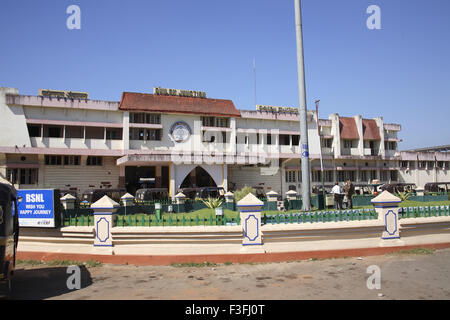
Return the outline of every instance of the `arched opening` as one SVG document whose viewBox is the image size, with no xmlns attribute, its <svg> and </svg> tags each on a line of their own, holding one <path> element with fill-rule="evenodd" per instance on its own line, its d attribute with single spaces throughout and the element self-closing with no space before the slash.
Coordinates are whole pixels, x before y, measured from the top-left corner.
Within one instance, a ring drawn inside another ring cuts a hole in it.
<svg viewBox="0 0 450 320">
<path fill-rule="evenodd" d="M 197 166 L 187 175 L 181 184 L 180 188 L 185 188 L 208 187 L 217 187 L 217 185 L 214 181 L 214 180 L 211 176 L 206 170 L 199 166 Z"/>
</svg>

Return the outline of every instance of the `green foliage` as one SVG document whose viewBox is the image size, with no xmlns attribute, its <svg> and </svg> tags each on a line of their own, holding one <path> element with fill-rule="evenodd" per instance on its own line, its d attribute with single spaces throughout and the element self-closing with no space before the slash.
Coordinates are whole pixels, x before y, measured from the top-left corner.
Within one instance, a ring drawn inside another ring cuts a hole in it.
<svg viewBox="0 0 450 320">
<path fill-rule="evenodd" d="M 410 191 L 407 191 L 403 192 L 399 192 L 395 195 L 401 199 L 401 201 L 405 201 L 409 199 L 412 195 L 412 192 Z"/>
<path fill-rule="evenodd" d="M 222 205 L 223 201 L 223 200 L 218 198 L 214 198 L 208 197 L 208 199 L 201 199 L 202 202 L 210 209 L 214 209 L 218 208 Z"/>
<path fill-rule="evenodd" d="M 256 191 L 254 188 L 247 186 L 246 186 L 241 189 L 236 191 L 235 190 L 234 196 L 235 202 L 239 202 L 241 200 L 250 193 L 254 194 L 256 197 Z"/>
</svg>

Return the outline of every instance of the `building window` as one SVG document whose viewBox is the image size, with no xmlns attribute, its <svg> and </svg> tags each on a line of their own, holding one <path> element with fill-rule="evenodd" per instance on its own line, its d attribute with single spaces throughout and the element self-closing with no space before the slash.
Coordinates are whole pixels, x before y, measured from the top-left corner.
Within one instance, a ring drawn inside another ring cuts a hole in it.
<svg viewBox="0 0 450 320">
<path fill-rule="evenodd" d="M 161 129 L 147 129 L 137 128 L 133 128 L 129 130 L 131 131 L 129 136 L 130 140 L 141 140 L 160 141 L 161 139 Z"/>
<path fill-rule="evenodd" d="M 66 126 L 65 131 L 65 137 L 68 138 L 73 138 L 80 139 L 84 138 L 84 127 L 82 126 Z"/>
<path fill-rule="evenodd" d="M 418 164 L 418 168 L 421 169 L 425 169 L 427 165 L 427 162 L 425 161 L 419 161 Z"/>
<path fill-rule="evenodd" d="M 388 171 L 384 170 L 383 169 L 380 173 L 380 180 L 383 181 L 388 181 Z"/>
<path fill-rule="evenodd" d="M 62 165 L 62 156 L 60 155 L 45 155 L 45 165 Z"/>
<path fill-rule="evenodd" d="M 161 118 L 160 114 L 142 113 L 131 113 L 130 116 L 130 123 L 134 123 L 153 124 L 161 124 Z"/>
<path fill-rule="evenodd" d="M 363 170 L 364 171 L 360 171 L 360 180 L 364 182 L 369 180 L 368 179 L 367 171 Z"/>
<path fill-rule="evenodd" d="M 87 159 L 86 165 L 89 166 L 102 166 L 103 158 L 100 156 L 88 156 Z"/>
<path fill-rule="evenodd" d="M 41 125 L 29 124 L 28 123 L 28 128 L 29 136 L 32 137 L 41 137 Z"/>
<path fill-rule="evenodd" d="M 280 144 L 281 145 L 290 145 L 290 135 L 286 135 L 282 134 L 280 136 L 279 134 Z"/>
<path fill-rule="evenodd" d="M 202 126 L 209 127 L 221 127 L 228 128 L 230 127 L 230 123 L 229 118 L 213 117 L 201 117 L 202 122 Z"/>
<path fill-rule="evenodd" d="M 435 165 L 434 161 L 429 161 L 428 164 L 427 169 L 429 170 L 434 168 L 434 163 Z"/>
<path fill-rule="evenodd" d="M 63 127 L 61 126 L 44 126 L 44 137 L 53 138 L 62 138 L 63 136 Z"/>
<path fill-rule="evenodd" d="M 351 140 L 343 140 L 344 148 L 349 149 L 353 147 L 353 141 Z"/>
<path fill-rule="evenodd" d="M 120 128 L 106 128 L 106 139 L 109 140 L 121 140 L 122 138 L 122 129 Z"/>
<path fill-rule="evenodd" d="M 80 156 L 64 156 L 64 165 L 72 165 L 76 166 L 80 165 Z"/>
<path fill-rule="evenodd" d="M 292 135 L 292 145 L 295 146 L 299 146 L 300 144 L 300 136 L 298 135 Z"/>
<path fill-rule="evenodd" d="M 338 171 L 338 180 L 339 182 L 343 182 L 348 180 L 353 181 L 355 181 L 355 171 L 343 170 L 345 171 Z"/>
<path fill-rule="evenodd" d="M 32 168 L 34 169 L 24 168 L 16 168 L 12 169 L 7 169 L 7 178 L 11 183 L 16 184 L 22 184 L 29 185 L 38 184 L 38 169 Z"/>
<path fill-rule="evenodd" d="M 268 145 L 272 145 L 272 135 L 271 134 L 267 134 L 267 139 L 266 144 Z"/>
<path fill-rule="evenodd" d="M 324 148 L 332 148 L 332 139 L 328 139 L 322 138 L 321 141 L 321 147 Z"/>
<path fill-rule="evenodd" d="M 397 143 L 393 141 L 385 141 L 385 150 L 397 150 Z"/>
<path fill-rule="evenodd" d="M 285 173 L 285 177 L 286 183 L 294 183 L 296 182 L 296 178 L 297 172 L 296 170 L 287 170 Z"/>
<path fill-rule="evenodd" d="M 102 127 L 86 127 L 86 139 L 104 139 L 104 128 Z"/>
<path fill-rule="evenodd" d="M 398 181 L 398 172 L 394 170 L 393 170 L 391 171 L 390 172 L 390 180 L 393 181 Z"/>
<path fill-rule="evenodd" d="M 401 168 L 408 168 L 408 161 L 401 161 L 400 164 Z"/>
<path fill-rule="evenodd" d="M 320 171 L 312 171 L 312 181 L 315 182 L 321 182 L 322 180 L 322 172 Z M 324 178 L 324 182 L 333 182 L 333 172 L 331 171 L 324 171 L 323 174 Z"/>
</svg>

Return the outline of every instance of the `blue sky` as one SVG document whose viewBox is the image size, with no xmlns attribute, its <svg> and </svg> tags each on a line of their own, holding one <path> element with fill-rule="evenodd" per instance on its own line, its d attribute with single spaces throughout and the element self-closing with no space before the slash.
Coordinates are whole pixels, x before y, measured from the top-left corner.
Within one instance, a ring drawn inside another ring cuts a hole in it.
<svg viewBox="0 0 450 320">
<path fill-rule="evenodd" d="M 239 109 L 254 109 L 253 59 L 256 58 L 257 104 L 298 106 L 297 71 L 294 10 L 294 0 L 194 0 L 188 1 L 170 0 L 162 1 L 140 0 L 121 1 L 111 0 L 0 0 L 0 86 L 17 87 L 22 94 L 37 94 L 39 88 L 88 91 L 93 99 L 119 100 L 123 91 L 152 92 L 154 86 L 206 91 L 208 97 L 231 99 Z M 367 119 L 382 115 L 386 123 L 398 123 L 402 125 L 400 149 L 446 144 L 450 143 L 450 0 L 370 0 L 302 0 L 308 109 L 314 107 L 314 100 L 320 99 L 320 117 L 325 118 L 331 113 L 349 116 L 360 114 Z M 68 30 L 66 8 L 73 3 L 81 7 L 81 30 Z M 366 27 L 367 7 L 373 4 L 381 8 L 381 30 L 370 30 Z"/>
</svg>

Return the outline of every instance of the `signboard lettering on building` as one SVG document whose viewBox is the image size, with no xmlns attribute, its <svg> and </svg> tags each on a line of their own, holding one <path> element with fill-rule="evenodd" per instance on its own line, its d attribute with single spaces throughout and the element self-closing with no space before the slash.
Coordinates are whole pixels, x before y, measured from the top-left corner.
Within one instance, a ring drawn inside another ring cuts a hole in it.
<svg viewBox="0 0 450 320">
<path fill-rule="evenodd" d="M 187 90 L 173 89 L 164 88 L 158 87 L 154 87 L 154 94 L 159 95 L 169 95 L 176 96 L 191 97 L 202 98 L 206 98 L 206 92 L 200 91 Z"/>
<path fill-rule="evenodd" d="M 256 105 L 256 110 L 258 111 L 277 112 L 296 113 L 298 113 L 298 108 L 292 107 L 277 106 L 263 105 Z"/>
<path fill-rule="evenodd" d="M 18 190 L 17 195 L 22 197 L 22 202 L 18 203 L 18 210 L 19 226 L 24 227 L 55 227 L 55 196 L 54 198 L 55 191 L 52 189 L 43 189 L 39 190 Z"/>
</svg>

